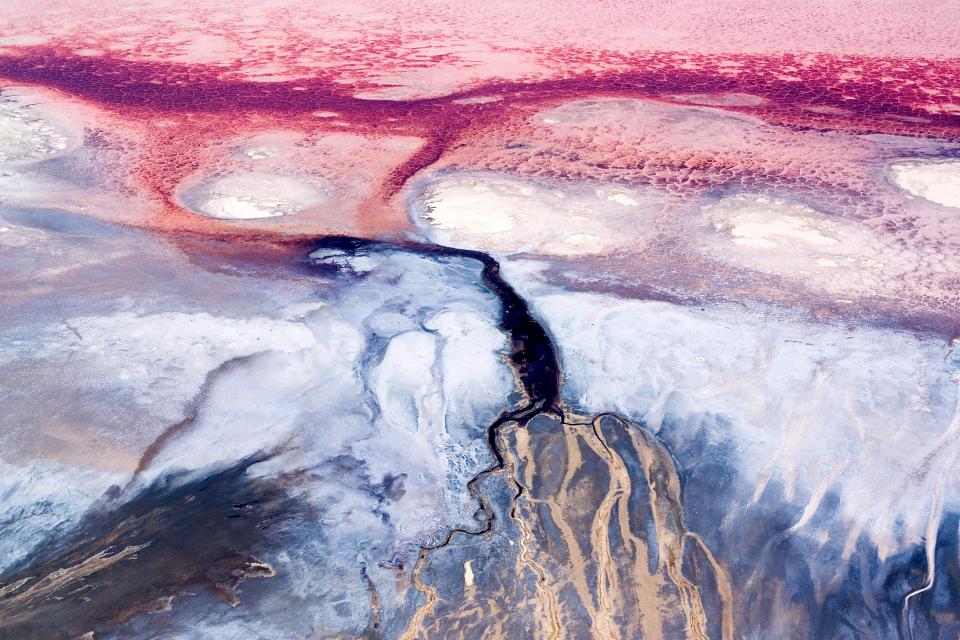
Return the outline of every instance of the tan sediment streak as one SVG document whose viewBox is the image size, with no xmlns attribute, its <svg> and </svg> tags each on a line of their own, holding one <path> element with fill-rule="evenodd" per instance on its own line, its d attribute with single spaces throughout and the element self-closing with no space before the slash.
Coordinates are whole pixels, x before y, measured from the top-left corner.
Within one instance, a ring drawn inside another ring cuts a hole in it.
<svg viewBox="0 0 960 640">
<path fill-rule="evenodd" d="M 549 586 L 547 573 L 533 558 L 530 547 L 533 537 L 528 524 L 520 515 L 516 504 L 511 511 L 511 517 L 515 522 L 521 532 L 521 537 L 518 543 L 521 549 L 517 559 L 517 570 L 518 576 L 522 571 L 523 566 L 529 568 L 537 576 L 536 587 L 540 609 L 546 614 L 544 618 L 548 626 L 547 640 L 555 640 L 560 637 L 561 629 L 557 609 L 556 597 Z M 516 455 L 521 458 L 530 456 L 528 434 L 526 430 L 514 427 L 517 445 Z M 525 469 L 524 486 L 528 487 L 532 484 L 535 467 L 532 459 Z"/>
<path fill-rule="evenodd" d="M 569 549 L 578 549 L 573 568 L 576 572 L 578 589 L 582 602 L 591 617 L 592 635 L 598 638 L 620 639 L 621 635 L 612 615 L 614 604 L 611 599 L 617 591 L 618 577 L 615 570 L 611 571 L 613 562 L 609 546 L 609 539 L 604 532 L 608 530 L 611 509 L 620 494 L 616 476 L 611 474 L 605 497 L 594 515 L 589 538 L 592 556 L 598 563 L 596 607 L 591 607 L 592 601 L 587 584 L 587 570 L 580 554 L 580 543 L 575 533 L 563 517 L 563 505 L 555 505 L 555 521 L 562 521 L 566 527 L 561 529 Z M 568 466 L 560 496 L 570 495 L 570 484 L 583 461 L 579 448 L 579 442 L 582 438 L 578 428 L 564 425 L 568 455 Z M 588 439 L 584 443 L 593 448 Z"/>
<path fill-rule="evenodd" d="M 136 558 L 137 552 L 149 546 L 149 542 L 142 544 L 128 546 L 111 555 L 110 549 L 106 549 L 71 566 L 61 568 L 39 578 L 27 588 L 20 591 L 32 578 L 22 579 L 10 585 L 0 586 L 0 594 L 14 594 L 0 603 L 0 626 L 13 625 L 29 619 L 35 614 L 33 606 L 49 598 L 56 598 L 57 592 L 67 587 L 107 568 L 125 559 Z M 26 609 L 18 612 L 17 609 L 25 605 Z"/>
<path fill-rule="evenodd" d="M 733 590 L 729 576 L 726 570 L 717 560 L 711 549 L 705 543 L 699 534 L 687 531 L 686 535 L 695 541 L 708 560 L 714 572 L 714 576 L 723 605 L 722 614 L 722 640 L 733 640 Z"/>
<path fill-rule="evenodd" d="M 405 632 L 400 636 L 400 640 L 414 640 L 422 636 L 424 621 L 435 605 L 438 598 L 436 588 L 422 581 L 422 574 L 428 554 L 428 550 L 422 550 L 412 573 L 411 581 L 415 589 L 426 596 L 426 601 L 416 609 Z"/>
<path fill-rule="evenodd" d="M 555 525 L 560 532 L 569 554 L 568 561 L 569 571 L 564 575 L 552 576 L 555 591 L 567 584 L 573 586 L 592 623 L 592 638 L 620 638 L 610 615 L 605 596 L 599 595 L 599 606 L 593 606 L 594 596 L 588 585 L 587 565 L 582 548 L 583 542 L 576 534 L 566 515 L 570 512 L 563 498 L 570 493 L 575 474 L 582 465 L 580 436 L 576 429 L 563 424 L 566 456 L 564 474 L 558 495 L 541 498 L 528 494 L 524 496 L 524 501 L 533 505 L 542 505 L 546 506 Z M 527 433 L 521 430 L 517 432 L 517 456 L 523 463 L 525 486 L 532 486 L 537 470 L 537 461 L 529 445 Z M 517 526 L 528 526 L 519 522 Z M 605 590 L 605 584 L 600 586 Z"/>
<path fill-rule="evenodd" d="M 606 444 L 600 432 L 597 418 L 590 423 L 595 449 L 599 455 L 607 459 L 615 489 L 607 494 L 598 512 L 598 516 L 603 512 L 605 504 L 615 500 L 617 506 L 618 530 L 620 535 L 632 548 L 632 558 L 631 585 L 641 606 L 641 611 L 637 612 L 640 618 L 640 630 L 644 638 L 658 638 L 662 636 L 663 619 L 660 614 L 661 603 L 659 597 L 663 582 L 659 577 L 649 573 L 646 560 L 648 553 L 647 544 L 629 529 L 629 503 L 622 497 L 630 495 L 632 488 L 631 479 L 622 458 Z M 609 537 L 602 534 L 608 527 L 612 511 L 607 511 L 607 525 L 600 531 L 595 530 L 591 538 L 595 549 L 601 544 L 606 548 L 606 562 L 600 563 L 605 574 L 616 575 L 614 560 L 609 551 Z M 598 536 L 602 537 L 602 541 L 596 540 Z"/>
<path fill-rule="evenodd" d="M 680 500 L 680 484 L 678 476 L 668 453 L 644 430 L 638 427 L 629 431 L 630 438 L 644 465 L 650 496 L 651 507 L 659 544 L 661 561 L 666 556 L 666 572 L 680 593 L 680 603 L 686 619 L 688 632 L 698 640 L 708 640 L 706 618 L 698 588 L 683 575 L 682 568 L 685 529 L 682 523 L 682 508 Z"/>
</svg>

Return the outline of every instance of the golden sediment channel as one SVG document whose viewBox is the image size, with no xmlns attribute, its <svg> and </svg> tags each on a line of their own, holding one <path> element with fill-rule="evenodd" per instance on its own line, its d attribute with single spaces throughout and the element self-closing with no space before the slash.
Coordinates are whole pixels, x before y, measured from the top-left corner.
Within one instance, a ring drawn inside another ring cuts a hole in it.
<svg viewBox="0 0 960 640">
<path fill-rule="evenodd" d="M 585 637 L 608 639 L 648 638 L 733 639 L 730 579 L 699 536 L 685 528 L 680 479 L 669 451 L 646 428 L 609 413 L 588 419 L 545 410 L 526 419 L 503 422 L 495 436 L 504 463 L 483 480 L 494 517 L 485 532 L 453 534 L 443 545 L 423 552 L 414 573 L 414 585 L 428 597 L 417 610 L 403 638 L 534 638 L 571 640 Z M 461 583 L 440 576 L 468 560 L 469 577 Z"/>
</svg>

